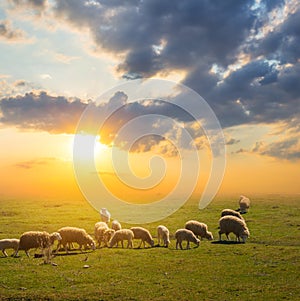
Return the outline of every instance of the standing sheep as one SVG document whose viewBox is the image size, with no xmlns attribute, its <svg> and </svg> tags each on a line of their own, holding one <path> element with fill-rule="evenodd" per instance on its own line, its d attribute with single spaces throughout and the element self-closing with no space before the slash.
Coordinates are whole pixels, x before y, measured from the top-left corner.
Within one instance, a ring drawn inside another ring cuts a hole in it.
<svg viewBox="0 0 300 301">
<path fill-rule="evenodd" d="M 28 251 L 33 248 L 37 249 L 38 248 L 42 249 L 43 251 L 46 249 L 50 249 L 56 239 L 60 242 L 62 238 L 60 234 L 56 232 L 49 234 L 48 232 L 42 231 L 44 232 L 38 231 L 30 231 L 22 234 L 19 241 L 19 246 L 17 250 L 14 255 L 16 257 L 19 251 L 20 250 L 24 250 L 27 256 L 29 257 L 29 255 Z"/>
<path fill-rule="evenodd" d="M 187 241 L 187 244 L 186 249 L 190 249 L 190 242 L 194 242 L 198 247 L 200 243 L 200 241 L 194 234 L 191 230 L 185 229 L 178 229 L 175 234 L 176 242 L 176 248 L 177 250 L 179 245 L 181 250 L 182 248 L 182 241 Z"/>
<path fill-rule="evenodd" d="M 191 220 L 185 223 L 185 229 L 191 230 L 195 235 L 196 237 L 205 238 L 209 240 L 213 240 L 213 236 L 211 232 L 208 231 L 208 228 L 206 224 L 193 220 Z"/>
<path fill-rule="evenodd" d="M 122 229 L 122 227 L 120 223 L 116 220 L 113 220 L 112 223 L 111 228 L 116 231 Z"/>
<path fill-rule="evenodd" d="M 94 233 L 95 239 L 98 244 L 98 247 L 101 247 L 101 244 L 104 240 L 104 232 L 109 229 L 108 225 L 104 222 L 98 222 L 95 224 Z"/>
<path fill-rule="evenodd" d="M 224 232 L 225 233 L 228 240 L 229 240 L 229 236 L 228 236 L 231 232 L 235 234 L 238 241 L 240 241 L 240 237 L 245 244 L 246 239 L 250 236 L 250 234 L 246 224 L 244 220 L 242 220 L 237 217 L 228 215 L 223 217 L 219 220 L 219 224 L 220 228 L 219 233 L 219 239 L 221 242 L 221 236 Z"/>
<path fill-rule="evenodd" d="M 249 208 L 250 208 L 250 199 L 242 195 L 241 194 L 239 201 L 239 207 L 238 211 L 240 211 L 242 215 L 243 214 L 247 213 Z"/>
<path fill-rule="evenodd" d="M 83 245 L 86 250 L 89 246 L 90 247 L 94 250 L 95 250 L 95 243 L 93 239 L 84 229 L 73 227 L 64 227 L 60 229 L 59 228 L 58 232 L 61 236 L 62 239 L 59 242 L 56 252 L 57 251 L 59 250 L 61 245 L 63 245 L 64 249 L 68 254 L 67 244 L 70 244 L 74 242 L 78 244 L 79 246 L 79 250 L 82 251 L 82 247 Z"/>
<path fill-rule="evenodd" d="M 169 231 L 168 228 L 162 225 L 159 225 L 157 228 L 158 240 L 158 244 L 160 244 L 161 240 L 166 248 L 167 247 L 168 247 L 170 243 L 169 235 Z"/>
<path fill-rule="evenodd" d="M 115 232 L 109 242 L 109 247 L 111 248 L 117 244 L 118 244 L 119 241 L 121 241 L 122 248 L 124 248 L 123 241 L 126 240 L 128 241 L 127 248 L 131 248 L 133 247 L 133 243 L 132 242 L 134 237 L 134 233 L 129 229 L 122 229 Z"/>
<path fill-rule="evenodd" d="M 137 239 L 141 239 L 140 245 L 137 247 L 140 248 L 142 243 L 143 243 L 145 249 L 145 245 L 146 241 L 152 248 L 154 245 L 154 241 L 149 231 L 146 229 L 142 227 L 131 227 L 133 228 L 129 228 L 133 231 L 134 235 L 134 238 Z"/>
<path fill-rule="evenodd" d="M 5 250 L 8 249 L 12 249 L 16 252 L 19 246 L 19 239 L 1 239 L 0 242 L 0 249 L 6 258 L 8 255 Z"/>
<path fill-rule="evenodd" d="M 112 237 L 114 235 L 115 231 L 114 229 L 106 229 L 103 234 L 103 241 L 106 247 L 108 246 L 108 243 Z M 118 247 L 118 244 L 117 245 Z"/>
<path fill-rule="evenodd" d="M 236 211 L 231 209 L 224 209 L 223 211 L 222 209 L 221 216 L 221 217 L 231 215 L 231 216 L 235 216 L 242 220 L 244 220 L 244 219 L 239 212 Z"/>
</svg>

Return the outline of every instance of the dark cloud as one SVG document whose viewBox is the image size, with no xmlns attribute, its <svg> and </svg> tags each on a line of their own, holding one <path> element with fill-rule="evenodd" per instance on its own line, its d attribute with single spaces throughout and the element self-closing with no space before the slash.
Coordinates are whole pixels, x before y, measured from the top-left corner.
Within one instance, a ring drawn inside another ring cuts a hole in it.
<svg viewBox="0 0 300 301">
<path fill-rule="evenodd" d="M 0 20 L 0 40 L 1 38 L 3 39 L 10 42 L 19 42 L 24 40 L 26 36 L 24 32 L 21 30 L 12 28 L 11 24 L 9 21 L 5 20 Z"/>
<path fill-rule="evenodd" d="M 13 5 L 18 6 L 28 7 L 41 10 L 45 8 L 47 4 L 47 0 L 9 0 Z"/>
</svg>

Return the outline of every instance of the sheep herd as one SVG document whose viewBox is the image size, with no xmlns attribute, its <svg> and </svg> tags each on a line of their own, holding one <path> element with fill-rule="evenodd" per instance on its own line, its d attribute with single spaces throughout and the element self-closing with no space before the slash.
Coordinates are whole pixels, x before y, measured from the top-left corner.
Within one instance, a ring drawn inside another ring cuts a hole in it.
<svg viewBox="0 0 300 301">
<path fill-rule="evenodd" d="M 0 249 L 5 257 L 7 257 L 6 249 L 14 249 L 12 256 L 17 257 L 19 250 L 24 250 L 29 258 L 29 249 L 41 249 L 44 256 L 45 262 L 49 262 L 52 255 L 62 251 L 68 253 L 73 247 L 74 242 L 79 246 L 81 252 L 82 248 L 95 250 L 97 246 L 99 249 L 103 246 L 111 248 L 120 245 L 124 248 L 127 241 L 126 248 L 133 248 L 133 243 L 134 239 L 140 240 L 138 248 L 147 246 L 154 247 L 154 241 L 150 232 L 145 228 L 136 226 L 129 229 L 123 229 L 121 225 L 117 220 L 113 220 L 110 229 L 108 225 L 110 220 L 102 221 L 96 223 L 94 229 L 94 235 L 95 239 L 83 229 L 75 227 L 63 227 L 51 234 L 44 231 L 31 231 L 23 233 L 19 239 L 0 239 Z M 243 214 L 247 212 L 250 206 L 250 200 L 242 195 L 239 201 L 239 210 L 226 209 L 222 210 L 219 222 L 219 241 L 224 233 L 229 241 L 229 233 L 235 234 L 236 240 L 245 243 L 246 239 L 251 235 L 243 217 L 239 212 Z M 195 220 L 188 220 L 183 228 L 178 229 L 175 233 L 176 245 L 176 249 L 183 249 L 182 242 L 186 240 L 186 249 L 190 249 L 190 243 L 194 243 L 198 247 L 201 239 L 213 240 L 213 236 L 206 224 Z M 163 225 L 158 225 L 157 232 L 158 246 L 162 245 L 167 248 L 170 246 L 170 233 L 167 227 Z M 52 252 L 52 247 L 57 240 L 57 248 Z"/>
</svg>

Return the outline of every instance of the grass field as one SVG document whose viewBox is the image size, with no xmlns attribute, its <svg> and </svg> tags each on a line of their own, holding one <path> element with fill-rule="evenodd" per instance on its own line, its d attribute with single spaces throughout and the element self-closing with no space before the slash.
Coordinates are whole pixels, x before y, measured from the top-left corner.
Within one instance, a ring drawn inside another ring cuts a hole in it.
<svg viewBox="0 0 300 301">
<path fill-rule="evenodd" d="M 175 300 L 300 300 L 300 196 L 276 196 L 252 196 L 252 206 L 249 212 L 244 216 L 250 230 L 251 236 L 245 244 L 224 244 L 216 243 L 218 239 L 218 221 L 221 210 L 225 208 L 237 209 L 237 198 L 219 197 L 203 210 L 197 210 L 197 201 L 190 201 L 174 214 L 162 221 L 145 225 L 155 238 L 157 224 L 165 224 L 173 234 L 177 228 L 181 228 L 188 219 L 196 219 L 206 223 L 215 236 L 215 242 L 202 241 L 199 248 L 188 250 L 176 250 L 174 238 L 169 249 L 162 248 L 140 249 L 103 248 L 81 254 L 77 252 L 67 256 L 62 253 L 51 260 L 58 265 L 44 264 L 41 258 L 28 258 L 22 250 L 17 258 L 0 258 L 0 300 Z M 22 232 L 30 230 L 45 230 L 51 232 L 65 225 L 82 227 L 92 234 L 95 222 L 99 220 L 99 215 L 87 202 L 71 203 L 72 202 L 6 200 L 2 199 L 0 203 L 0 238 L 18 238 Z M 83 268 L 86 264 L 90 268 Z M 6 251 L 11 254 L 12 250 Z"/>
</svg>

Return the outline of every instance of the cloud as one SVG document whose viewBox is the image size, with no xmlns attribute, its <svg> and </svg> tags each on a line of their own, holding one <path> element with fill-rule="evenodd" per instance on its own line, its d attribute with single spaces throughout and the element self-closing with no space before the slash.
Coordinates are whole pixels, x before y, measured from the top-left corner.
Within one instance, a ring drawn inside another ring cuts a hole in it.
<svg viewBox="0 0 300 301">
<path fill-rule="evenodd" d="M 19 29 L 14 29 L 12 26 L 10 21 L 6 20 L 0 20 L 0 40 L 11 43 L 20 43 L 27 42 L 29 41 L 26 36 L 26 33 L 23 31 Z"/>
<path fill-rule="evenodd" d="M 19 96 L 4 98 L 0 100 L 0 113 L 1 111 L 0 123 L 5 126 L 15 126 L 18 128 L 42 131 L 46 131 L 52 133 L 74 133 L 78 121 L 82 113 L 87 104 L 78 99 L 69 99 L 62 96 L 50 96 L 45 92 L 41 92 L 37 94 L 33 93 L 28 93 L 23 96 Z"/>
<path fill-rule="evenodd" d="M 45 80 L 48 79 L 52 79 L 52 76 L 49 74 L 40 74 L 40 77 Z"/>
<path fill-rule="evenodd" d="M 14 165 L 14 166 L 18 168 L 27 170 L 28 169 L 32 169 L 36 167 L 48 165 L 54 163 L 59 160 L 56 158 L 50 157 L 47 157 L 43 158 L 36 158 L 31 160 L 19 162 Z"/>
</svg>

